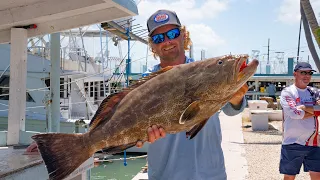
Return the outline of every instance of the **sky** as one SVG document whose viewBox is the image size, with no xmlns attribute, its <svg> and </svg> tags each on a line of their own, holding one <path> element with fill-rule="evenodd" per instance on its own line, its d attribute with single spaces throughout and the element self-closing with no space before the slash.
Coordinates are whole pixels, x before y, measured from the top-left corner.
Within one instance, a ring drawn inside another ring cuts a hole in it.
<svg viewBox="0 0 320 180">
<path fill-rule="evenodd" d="M 261 72 L 264 71 L 267 59 L 267 51 L 268 39 L 270 39 L 270 63 L 275 72 L 285 71 L 286 67 L 286 59 L 297 55 L 298 40 L 300 19 L 300 11 L 299 0 L 141 0 L 137 0 L 139 15 L 133 17 L 133 24 L 136 25 L 140 24 L 146 30 L 146 22 L 150 15 L 159 9 L 168 9 L 176 12 L 182 24 L 185 25 L 190 34 L 193 44 L 195 60 L 200 60 L 201 56 L 201 50 L 205 50 L 205 57 L 208 58 L 228 54 L 248 54 L 252 56 L 252 50 L 260 50 L 259 57 L 261 64 Z M 141 66 L 145 64 L 149 67 L 160 62 L 151 56 L 151 51 L 147 52 L 148 47 L 140 42 L 131 42 L 132 47 L 130 54 L 133 63 L 132 68 L 132 72 L 142 72 Z M 309 54 L 310 63 L 315 67 L 308 49 L 303 29 L 302 27 L 300 50 L 300 60 L 307 61 Z M 310 0 L 316 16 L 319 22 L 320 14 L 320 0 Z M 119 56 L 118 48 L 112 44 L 108 44 L 110 56 Z M 94 42 L 95 46 L 87 45 L 88 49 L 94 56 L 99 50 L 99 43 Z M 121 46 L 123 56 L 126 55 L 128 46 L 127 41 L 122 41 Z M 283 52 L 283 63 L 280 54 L 274 52 Z M 317 51 L 319 48 L 314 40 Z M 147 53 L 150 55 L 146 58 Z"/>
</svg>

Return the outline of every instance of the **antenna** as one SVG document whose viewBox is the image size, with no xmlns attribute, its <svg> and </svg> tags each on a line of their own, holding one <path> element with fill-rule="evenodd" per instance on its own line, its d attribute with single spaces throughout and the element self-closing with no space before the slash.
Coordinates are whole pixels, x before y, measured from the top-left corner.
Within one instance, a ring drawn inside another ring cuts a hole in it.
<svg viewBox="0 0 320 180">
<path fill-rule="evenodd" d="M 281 74 L 285 74 L 287 72 L 285 72 L 287 68 L 286 69 L 286 64 L 284 62 L 284 52 L 275 52 L 276 56 L 275 58 L 277 59 L 276 63 L 274 64 L 278 64 L 277 69 L 279 69 L 279 73 Z M 275 69 L 276 71 L 276 68 Z"/>
<path fill-rule="evenodd" d="M 267 64 L 271 63 L 270 62 L 270 38 L 268 38 L 268 44 L 267 49 L 268 47 L 267 54 Z"/>
<path fill-rule="evenodd" d="M 201 60 L 205 59 L 205 50 L 201 50 Z"/>
</svg>

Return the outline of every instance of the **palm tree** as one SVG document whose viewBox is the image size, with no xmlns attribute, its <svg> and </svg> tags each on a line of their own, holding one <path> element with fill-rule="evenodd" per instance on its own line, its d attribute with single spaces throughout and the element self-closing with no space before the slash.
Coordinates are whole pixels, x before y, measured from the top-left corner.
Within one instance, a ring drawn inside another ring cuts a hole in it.
<svg viewBox="0 0 320 180">
<path fill-rule="evenodd" d="M 310 26 L 314 36 L 317 42 L 319 47 L 320 47 L 320 28 L 315 15 L 313 9 L 309 0 L 301 0 L 301 5 L 305 13 L 305 15 Z"/>
<path fill-rule="evenodd" d="M 319 26 L 312 7 L 310 1 L 308 0 L 301 0 L 300 3 L 300 8 L 301 16 L 304 28 L 306 38 L 307 42 L 310 52 L 319 71 L 320 71 L 320 62 L 319 57 L 316 51 L 311 34 L 310 29 L 310 27 L 315 38 L 319 48 L 320 48 L 320 28 Z"/>
</svg>

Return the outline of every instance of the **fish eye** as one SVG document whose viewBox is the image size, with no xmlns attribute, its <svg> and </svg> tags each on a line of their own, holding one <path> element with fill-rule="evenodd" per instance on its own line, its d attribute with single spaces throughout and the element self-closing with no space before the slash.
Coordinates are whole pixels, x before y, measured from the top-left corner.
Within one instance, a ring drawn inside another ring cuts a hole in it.
<svg viewBox="0 0 320 180">
<path fill-rule="evenodd" d="M 221 60 L 219 60 L 218 63 L 220 65 L 224 62 Z"/>
</svg>

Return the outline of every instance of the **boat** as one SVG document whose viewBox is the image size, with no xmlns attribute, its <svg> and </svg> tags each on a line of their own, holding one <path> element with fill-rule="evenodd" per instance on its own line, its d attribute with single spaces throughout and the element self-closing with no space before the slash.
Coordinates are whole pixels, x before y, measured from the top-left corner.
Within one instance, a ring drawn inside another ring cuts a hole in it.
<svg viewBox="0 0 320 180">
<path fill-rule="evenodd" d="M 88 26 L 61 32 L 62 39 L 69 39 L 67 44 L 61 43 L 60 82 L 60 132 L 71 133 L 83 133 L 88 131 L 89 123 L 103 99 L 114 93 L 119 92 L 137 77 L 134 75 L 129 75 L 130 80 L 128 82 L 125 71 L 126 67 L 126 62 L 122 56 L 120 41 L 127 41 L 118 35 L 120 31 L 110 30 L 110 25 L 106 27 L 105 23 L 90 25 L 98 28 L 95 30 L 90 30 Z M 27 63 L 27 78 L 26 121 L 26 131 L 43 132 L 48 132 L 48 118 L 50 102 L 50 44 L 45 37 L 34 37 L 29 40 Z M 7 131 L 8 121 L 9 88 L 10 72 L 10 44 L 0 44 L 0 51 L 2 63 L 0 65 L 0 130 Z M 97 38 L 109 43 L 96 49 L 99 49 L 98 55 L 94 58 L 89 55 L 85 47 L 90 45 L 84 44 L 85 38 Z M 118 46 L 119 52 L 119 56 L 109 56 L 107 47 L 113 45 Z M 142 152 L 146 153 L 148 144 L 146 142 L 144 148 L 138 148 L 134 147 L 127 150 L 127 152 Z M 114 26 L 120 22 L 129 22 L 134 20 L 130 17 L 108 22 Z M 135 42 L 140 37 L 136 35 L 136 39 L 130 39 Z M 126 26 L 116 27 L 125 30 Z M 141 41 L 147 43 L 142 38 Z"/>
</svg>

